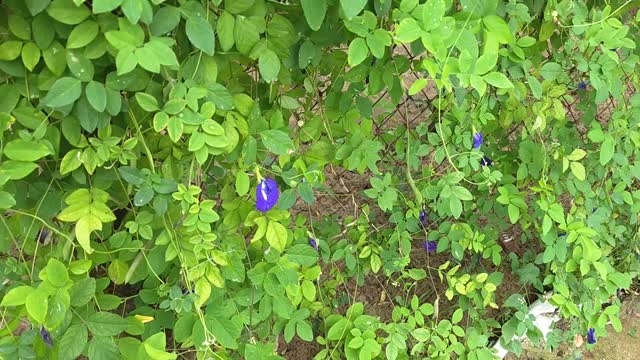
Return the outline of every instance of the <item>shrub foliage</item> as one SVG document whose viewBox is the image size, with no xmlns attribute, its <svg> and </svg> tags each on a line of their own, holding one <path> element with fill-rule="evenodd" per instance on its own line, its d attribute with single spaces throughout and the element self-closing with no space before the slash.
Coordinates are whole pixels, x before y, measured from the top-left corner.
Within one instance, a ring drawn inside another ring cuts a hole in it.
<svg viewBox="0 0 640 360">
<path fill-rule="evenodd" d="M 492 358 L 491 341 L 499 338 L 505 348 L 520 353 L 520 343 L 511 338 L 526 335 L 536 343 L 543 337 L 527 314 L 527 303 L 546 293 L 568 325 L 547 335 L 546 347 L 553 348 L 579 334 L 591 340 L 620 328 L 618 291 L 629 288 L 638 273 L 640 96 L 634 93 L 638 82 L 638 23 L 632 1 L 540 0 L 4 0 L 0 2 L 0 226 L 0 358 L 117 359 L 277 359 L 289 342 L 315 342 L 316 359 Z M 345 185 L 343 174 L 362 179 Z M 373 310 L 382 303 L 383 314 Z"/>
</svg>

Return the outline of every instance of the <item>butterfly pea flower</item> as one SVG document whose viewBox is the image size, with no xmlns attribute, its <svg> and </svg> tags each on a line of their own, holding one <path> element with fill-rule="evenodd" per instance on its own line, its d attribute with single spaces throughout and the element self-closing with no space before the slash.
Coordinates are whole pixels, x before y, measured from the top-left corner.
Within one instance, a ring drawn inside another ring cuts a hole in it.
<svg viewBox="0 0 640 360">
<path fill-rule="evenodd" d="M 428 241 L 428 240 L 423 242 L 423 248 L 429 253 L 434 253 L 436 250 L 437 249 L 437 245 L 436 241 Z"/>
<path fill-rule="evenodd" d="M 491 166 L 492 162 L 492 161 L 489 157 L 485 156 L 483 156 L 483 157 L 480 161 L 480 165 L 483 166 Z"/>
<path fill-rule="evenodd" d="M 425 210 L 424 209 L 420 211 L 419 216 L 420 223 L 423 225 L 426 225 L 427 221 L 427 215 Z"/>
<path fill-rule="evenodd" d="M 578 84 L 578 89 L 582 90 L 586 90 L 587 85 L 584 81 L 580 81 Z"/>
<path fill-rule="evenodd" d="M 480 148 L 483 143 L 483 134 L 480 132 L 475 132 L 473 135 L 473 148 L 477 149 Z"/>
<path fill-rule="evenodd" d="M 588 344 L 594 344 L 596 343 L 596 339 L 595 330 L 594 328 L 589 328 L 587 332 L 587 340 Z"/>
<path fill-rule="evenodd" d="M 256 209 L 262 212 L 266 212 L 273 208 L 276 204 L 279 198 L 279 190 L 276 181 L 270 178 L 265 179 L 261 180 L 256 188 Z"/>
<path fill-rule="evenodd" d="M 50 333 L 43 327 L 41 327 L 40 331 L 40 335 L 44 343 L 50 347 L 54 346 L 53 345 L 53 340 Z"/>
<path fill-rule="evenodd" d="M 314 250 L 318 251 L 318 243 L 316 239 L 312 238 L 310 238 L 309 241 L 309 245 L 314 248 Z"/>
</svg>

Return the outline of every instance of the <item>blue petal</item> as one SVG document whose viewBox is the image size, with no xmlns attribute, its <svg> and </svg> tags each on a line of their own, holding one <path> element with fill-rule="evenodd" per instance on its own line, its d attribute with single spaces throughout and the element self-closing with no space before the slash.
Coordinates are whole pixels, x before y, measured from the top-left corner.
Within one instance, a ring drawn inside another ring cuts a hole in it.
<svg viewBox="0 0 640 360">
<path fill-rule="evenodd" d="M 276 205 L 279 198 L 279 190 L 276 181 L 269 178 L 267 178 L 259 182 L 256 188 L 256 209 L 262 212 L 268 211 Z"/>
<path fill-rule="evenodd" d="M 587 332 L 587 340 L 588 344 L 595 344 L 596 342 L 595 329 L 593 328 L 589 328 Z"/>
<path fill-rule="evenodd" d="M 473 147 L 477 149 L 483 144 L 483 136 L 481 132 L 476 132 L 478 133 L 474 133 L 473 138 Z"/>
</svg>

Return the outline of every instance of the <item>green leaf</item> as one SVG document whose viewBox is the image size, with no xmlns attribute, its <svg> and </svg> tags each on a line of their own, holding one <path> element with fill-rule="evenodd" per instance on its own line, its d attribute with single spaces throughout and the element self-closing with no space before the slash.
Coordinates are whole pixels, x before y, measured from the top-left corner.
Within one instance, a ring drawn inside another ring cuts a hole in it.
<svg viewBox="0 0 640 360">
<path fill-rule="evenodd" d="M 159 110 L 159 106 L 157 101 L 156 98 L 149 94 L 142 92 L 137 92 L 135 95 L 136 100 L 142 109 L 148 112 L 152 112 L 157 111 Z"/>
<path fill-rule="evenodd" d="M 444 0 L 427 0 L 423 7 L 422 17 L 424 30 L 429 31 L 436 29 L 441 23 L 446 11 L 446 5 Z"/>
<path fill-rule="evenodd" d="M 349 66 L 354 66 L 358 65 L 364 61 L 367 57 L 369 53 L 369 50 L 366 43 L 365 39 L 361 38 L 356 38 L 350 43 L 348 51 L 348 60 Z"/>
<path fill-rule="evenodd" d="M 508 212 L 509 218 L 512 224 L 515 224 L 518 220 L 520 216 L 520 211 L 519 207 L 518 207 L 513 204 L 509 204 L 508 207 Z"/>
<path fill-rule="evenodd" d="M 496 39 L 499 43 L 503 44 L 507 44 L 511 42 L 512 38 L 511 30 L 505 21 L 501 18 L 495 15 L 490 15 L 483 18 L 483 22 L 486 28 Z"/>
<path fill-rule="evenodd" d="M 216 26 L 217 33 L 221 48 L 225 52 L 229 51 L 233 47 L 235 43 L 234 32 L 235 22 L 235 17 L 228 12 L 224 11 L 218 19 Z"/>
<path fill-rule="evenodd" d="M 542 86 L 538 79 L 532 76 L 527 75 L 527 81 L 534 97 L 538 100 L 542 98 Z"/>
<path fill-rule="evenodd" d="M 2 300 L 0 306 L 16 306 L 23 305 L 28 297 L 34 290 L 31 286 L 20 286 L 9 290 Z"/>
<path fill-rule="evenodd" d="M 298 321 L 296 325 L 296 331 L 298 335 L 301 339 L 309 342 L 313 341 L 313 332 L 311 327 L 307 321 Z"/>
<path fill-rule="evenodd" d="M 17 59 L 21 55 L 22 45 L 22 41 L 13 41 L 3 41 L 0 45 L 0 61 L 11 61 Z"/>
<path fill-rule="evenodd" d="M 464 312 L 463 309 L 459 309 L 461 308 L 455 310 L 452 317 L 452 323 L 454 323 L 454 324 L 458 323 L 462 320 Z"/>
<path fill-rule="evenodd" d="M 453 196 L 449 198 L 449 207 L 451 212 L 454 217 L 454 218 L 458 219 L 459 218 L 461 214 L 463 209 L 461 201 L 460 201 L 457 197 Z"/>
<path fill-rule="evenodd" d="M 244 12 L 248 10 L 254 5 L 255 1 L 256 0 L 225 0 L 224 2 L 224 6 L 225 10 L 233 14 L 238 14 Z"/>
<path fill-rule="evenodd" d="M 412 96 L 418 93 L 424 89 L 428 84 L 428 80 L 425 78 L 418 78 L 410 87 L 408 91 L 408 94 Z"/>
<path fill-rule="evenodd" d="M 94 278 L 88 277 L 81 280 L 75 281 L 73 285 L 69 290 L 70 304 L 75 307 L 81 306 L 86 304 L 93 299 L 96 291 L 96 282 Z"/>
<path fill-rule="evenodd" d="M 422 36 L 425 32 L 420 26 L 414 18 L 408 17 L 409 18 L 404 18 L 396 28 L 396 36 L 397 40 L 403 43 L 410 43 L 416 40 Z"/>
<path fill-rule="evenodd" d="M 371 33 L 367 34 L 366 39 L 367 44 L 373 55 L 377 58 L 382 58 L 385 53 L 386 47 L 391 45 L 391 38 L 389 34 L 386 30 L 380 29 L 376 29 Z"/>
<path fill-rule="evenodd" d="M 94 336 L 89 344 L 88 349 L 88 358 L 91 360 L 117 360 L 122 358 L 119 351 L 118 347 L 112 339 L 108 337 L 98 337 Z"/>
<path fill-rule="evenodd" d="M 268 242 L 272 247 L 280 252 L 284 251 L 287 241 L 287 233 L 286 229 L 283 225 L 279 223 L 271 220 L 268 224 L 265 236 Z"/>
<path fill-rule="evenodd" d="M 46 10 L 50 17 L 64 24 L 71 25 L 75 25 L 80 23 L 86 19 L 90 14 L 89 9 L 83 5 L 78 6 L 71 0 L 54 0 Z"/>
<path fill-rule="evenodd" d="M 470 74 L 470 82 L 473 88 L 477 91 L 480 96 L 483 96 L 486 91 L 487 86 L 485 81 L 482 77 L 482 76 L 474 74 Z"/>
<path fill-rule="evenodd" d="M 614 154 L 615 150 L 616 141 L 612 135 L 607 134 L 605 137 L 600 150 L 600 164 L 604 166 L 612 159 Z"/>
<path fill-rule="evenodd" d="M 21 55 L 23 63 L 27 70 L 32 71 L 39 62 L 40 60 L 40 50 L 36 44 L 32 42 L 28 42 L 23 46 Z"/>
<path fill-rule="evenodd" d="M 46 317 L 48 308 L 48 295 L 42 290 L 38 289 L 29 293 L 26 299 L 25 305 L 28 313 L 36 322 L 41 324 L 45 322 Z"/>
<path fill-rule="evenodd" d="M 129 269 L 128 263 L 118 259 L 114 259 L 111 263 L 108 268 L 108 277 L 112 280 L 114 284 L 119 285 L 124 283 L 126 275 Z"/>
<path fill-rule="evenodd" d="M 102 229 L 102 224 L 99 218 L 93 214 L 89 214 L 82 217 L 78 220 L 76 224 L 75 229 L 76 238 L 84 251 L 88 253 L 92 253 L 93 251 L 90 245 L 90 235 L 92 231 L 98 231 Z"/>
<path fill-rule="evenodd" d="M 324 20 L 327 10 L 327 5 L 326 0 L 301 0 L 301 3 L 303 10 L 304 15 L 310 28 L 315 31 L 319 30 Z"/>
<path fill-rule="evenodd" d="M 287 250 L 287 256 L 290 260 L 303 266 L 310 267 L 314 265 L 318 260 L 318 254 L 310 245 L 304 244 L 298 244 L 293 246 Z"/>
<path fill-rule="evenodd" d="M 96 14 L 104 13 L 113 11 L 114 10 L 122 4 L 124 0 L 93 0 L 93 13 Z"/>
<path fill-rule="evenodd" d="M 20 139 L 16 139 L 7 143 L 4 149 L 4 155 L 13 160 L 24 161 L 36 161 L 48 155 L 52 154 L 51 150 L 43 144 L 32 141 L 28 141 Z"/>
<path fill-rule="evenodd" d="M 167 130 L 170 138 L 174 143 L 178 141 L 181 137 L 183 132 L 184 126 L 182 121 L 176 116 L 173 116 L 169 118 Z"/>
<path fill-rule="evenodd" d="M 264 80 L 268 83 L 270 83 L 277 80 L 281 65 L 280 60 L 276 54 L 272 51 L 266 48 L 260 55 L 258 64 L 260 73 Z"/>
<path fill-rule="evenodd" d="M 126 329 L 127 329 L 129 325 L 128 321 L 124 319 L 120 316 L 109 312 L 97 312 L 88 317 L 87 324 L 88 328 L 94 336 L 116 336 Z"/>
<path fill-rule="evenodd" d="M 87 99 L 89 103 L 95 110 L 99 112 L 103 112 L 106 108 L 107 102 L 107 93 L 105 88 L 103 84 L 95 81 L 90 81 L 85 88 L 85 92 Z"/>
<path fill-rule="evenodd" d="M 16 201 L 13 195 L 5 191 L 0 191 L 0 209 L 7 209 L 11 208 L 16 205 Z"/>
<path fill-rule="evenodd" d="M 25 3 L 30 13 L 34 16 L 46 9 L 46 8 L 49 4 L 51 0 L 25 0 Z"/>
<path fill-rule="evenodd" d="M 454 196 L 463 201 L 468 201 L 473 200 L 473 196 L 470 191 L 465 188 L 461 186 L 453 186 L 452 188 L 452 192 Z"/>
<path fill-rule="evenodd" d="M 547 62 L 542 66 L 540 70 L 540 74 L 542 75 L 545 80 L 553 80 L 557 79 L 559 75 L 563 72 L 562 66 L 561 65 L 554 62 Z"/>
<path fill-rule="evenodd" d="M 359 14 L 364 8 L 369 0 L 340 0 L 340 4 L 343 11 L 347 19 L 350 19 Z"/>
<path fill-rule="evenodd" d="M 70 360 L 77 359 L 82 352 L 87 343 L 88 338 L 87 329 L 84 324 L 74 324 L 69 327 L 63 336 L 58 346 L 58 359 L 63 360 Z"/>
<path fill-rule="evenodd" d="M 236 175 L 236 179 L 235 183 L 236 191 L 237 192 L 239 196 L 244 196 L 248 192 L 250 184 L 250 181 L 249 177 L 246 172 L 242 171 L 239 171 Z"/>
<path fill-rule="evenodd" d="M 21 161 L 8 160 L 4 161 L 0 164 L 0 176 L 7 176 L 11 180 L 16 180 L 21 179 L 29 175 L 34 170 L 39 167 L 35 163 L 31 162 Z"/>
<path fill-rule="evenodd" d="M 492 72 L 487 74 L 483 75 L 483 79 L 488 83 L 493 86 L 499 88 L 512 88 L 514 87 L 510 80 L 503 74 L 499 72 Z"/>
<path fill-rule="evenodd" d="M 69 280 L 68 271 L 65 265 L 61 262 L 54 258 L 50 258 L 46 267 L 46 271 L 47 279 L 52 285 L 59 288 L 65 286 Z"/>
<path fill-rule="evenodd" d="M 260 133 L 260 135 L 263 143 L 268 150 L 278 155 L 287 155 L 294 148 L 294 144 L 287 134 L 282 131 L 278 130 L 265 130 Z"/>
<path fill-rule="evenodd" d="M 586 179 L 586 172 L 585 168 L 581 163 L 577 162 L 571 162 L 570 165 L 571 170 L 573 174 L 578 180 L 583 181 Z"/>
<path fill-rule="evenodd" d="M 327 333 L 326 339 L 334 341 L 341 339 L 344 335 L 345 336 L 347 332 L 352 326 L 349 320 L 345 318 L 342 318 L 331 327 Z"/>
<path fill-rule="evenodd" d="M 139 206 L 137 207 L 143 206 L 150 202 L 153 198 L 155 194 L 152 187 L 148 185 L 144 185 L 146 186 L 141 187 L 139 191 L 135 194 L 134 199 L 133 201 L 135 206 Z"/>
<path fill-rule="evenodd" d="M 95 21 L 91 20 L 87 20 L 82 23 L 74 28 L 70 34 L 67 40 L 67 48 L 72 49 L 84 47 L 94 40 L 97 36 L 99 31 L 99 26 Z"/>
<path fill-rule="evenodd" d="M 209 316 L 206 319 L 207 326 L 222 346 L 224 346 L 230 349 L 237 349 L 238 345 L 236 339 L 238 339 L 242 330 L 242 326 L 238 320 L 231 320 Z"/>
<path fill-rule="evenodd" d="M 251 51 L 256 43 L 260 40 L 260 35 L 257 30 L 255 26 L 248 18 L 244 17 L 237 17 L 236 20 L 234 31 L 235 44 L 237 49 L 240 53 L 244 55 L 248 55 Z"/>
<path fill-rule="evenodd" d="M 213 56 L 215 49 L 215 35 L 212 27 L 206 19 L 196 16 L 192 16 L 187 19 L 185 28 L 187 36 L 192 44 L 197 48 L 201 50 L 208 55 Z"/>
<path fill-rule="evenodd" d="M 176 7 L 166 5 L 160 8 L 153 16 L 153 20 L 149 27 L 151 33 L 156 36 L 163 36 L 169 33 L 175 29 L 180 22 L 181 18 L 180 14 L 180 10 Z"/>
<path fill-rule="evenodd" d="M 57 80 L 48 91 L 46 96 L 42 100 L 43 104 L 49 107 L 55 108 L 59 108 L 73 103 L 80 97 L 82 92 L 81 81 L 75 78 L 68 77 L 64 77 Z"/>
<path fill-rule="evenodd" d="M 431 335 L 428 329 L 422 328 L 418 328 L 411 331 L 411 335 L 417 340 L 420 342 L 425 342 L 429 340 Z"/>
</svg>

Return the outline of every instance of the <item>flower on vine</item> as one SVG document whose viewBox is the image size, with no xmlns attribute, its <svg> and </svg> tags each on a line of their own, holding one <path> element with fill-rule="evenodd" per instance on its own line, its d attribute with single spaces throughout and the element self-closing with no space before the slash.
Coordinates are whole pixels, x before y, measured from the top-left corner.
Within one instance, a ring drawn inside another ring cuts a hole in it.
<svg viewBox="0 0 640 360">
<path fill-rule="evenodd" d="M 478 149 L 483 143 L 483 136 L 481 132 L 475 132 L 473 135 L 473 148 Z"/>
<path fill-rule="evenodd" d="M 310 246 L 314 248 L 314 250 L 318 251 L 318 243 L 316 239 L 312 238 L 310 238 L 309 241 Z"/>
<path fill-rule="evenodd" d="M 480 165 L 483 166 L 491 166 L 492 162 L 492 161 L 489 157 L 485 156 L 483 156 L 483 157 L 480 161 Z"/>
<path fill-rule="evenodd" d="M 256 209 L 262 212 L 266 212 L 273 208 L 276 204 L 279 198 L 279 190 L 276 181 L 267 177 L 266 179 L 261 180 L 256 188 Z"/>
<path fill-rule="evenodd" d="M 427 221 L 427 215 L 425 210 L 424 209 L 420 211 L 419 216 L 420 223 L 423 225 L 426 225 Z"/>
<path fill-rule="evenodd" d="M 41 327 L 40 331 L 40 335 L 44 343 L 50 347 L 54 346 L 53 345 L 53 340 L 50 333 L 43 327 Z"/>
<path fill-rule="evenodd" d="M 588 344 L 594 344 L 596 343 L 596 339 L 595 330 L 594 328 L 589 328 L 587 332 L 587 340 Z"/>
<path fill-rule="evenodd" d="M 437 245 L 436 241 L 430 241 L 426 240 L 423 244 L 423 248 L 429 253 L 434 253 L 436 250 L 437 249 Z"/>
<path fill-rule="evenodd" d="M 586 90 L 587 85 L 584 81 L 580 81 L 578 84 L 578 89 L 582 90 Z"/>
</svg>

